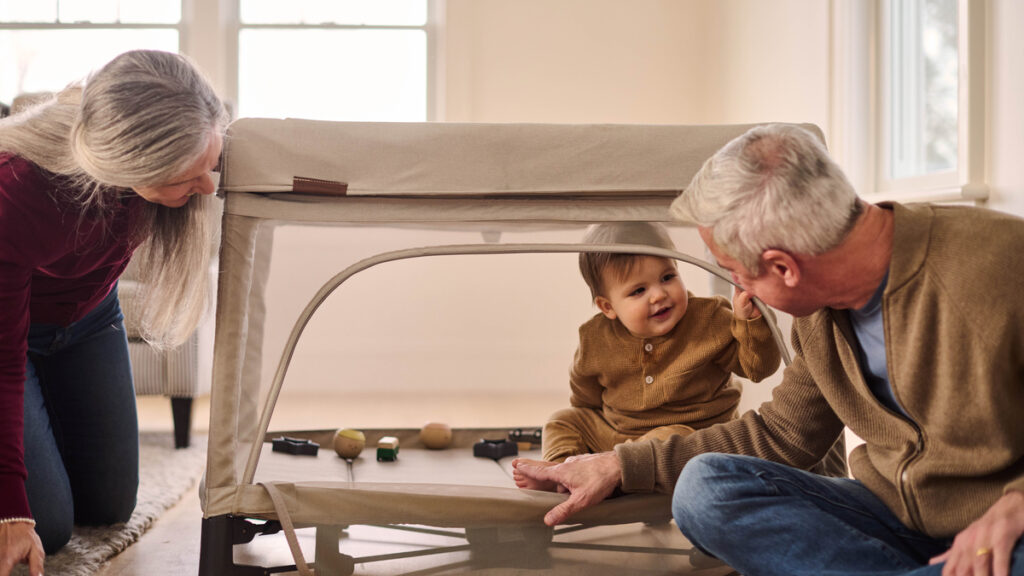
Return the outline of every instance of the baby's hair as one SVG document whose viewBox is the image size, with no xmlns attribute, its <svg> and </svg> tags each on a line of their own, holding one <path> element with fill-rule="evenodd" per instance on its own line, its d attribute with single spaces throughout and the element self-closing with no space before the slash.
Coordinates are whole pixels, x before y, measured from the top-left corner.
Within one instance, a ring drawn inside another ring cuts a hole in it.
<svg viewBox="0 0 1024 576">
<path fill-rule="evenodd" d="M 586 244 L 635 244 L 677 250 L 664 226 L 658 223 L 642 222 L 610 222 L 590 226 L 584 235 L 582 242 Z M 600 252 L 580 252 L 579 257 L 580 271 L 591 292 L 592 299 L 604 295 L 605 288 L 603 280 L 603 273 L 607 269 L 620 278 L 627 276 L 643 255 L 635 254 Z"/>
</svg>

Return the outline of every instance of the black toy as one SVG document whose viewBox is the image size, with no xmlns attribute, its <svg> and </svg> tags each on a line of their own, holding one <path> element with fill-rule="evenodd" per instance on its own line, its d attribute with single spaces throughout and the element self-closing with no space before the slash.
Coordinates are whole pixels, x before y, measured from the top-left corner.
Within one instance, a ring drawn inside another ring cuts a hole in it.
<svg viewBox="0 0 1024 576">
<path fill-rule="evenodd" d="M 300 439 L 288 437 L 280 437 L 272 439 L 272 451 L 277 452 L 281 452 L 298 455 L 305 455 L 316 456 L 319 448 L 319 444 L 307 439 Z"/>
<path fill-rule="evenodd" d="M 542 430 L 539 428 L 525 430 L 521 428 L 517 428 L 509 431 L 508 436 L 508 441 L 519 443 L 526 442 L 524 443 L 539 444 L 542 442 Z"/>
<path fill-rule="evenodd" d="M 514 456 L 518 455 L 518 447 L 515 442 L 511 442 L 505 439 L 492 440 L 488 439 L 482 439 L 473 445 L 473 453 L 475 457 L 489 458 L 497 460 L 507 456 Z"/>
</svg>

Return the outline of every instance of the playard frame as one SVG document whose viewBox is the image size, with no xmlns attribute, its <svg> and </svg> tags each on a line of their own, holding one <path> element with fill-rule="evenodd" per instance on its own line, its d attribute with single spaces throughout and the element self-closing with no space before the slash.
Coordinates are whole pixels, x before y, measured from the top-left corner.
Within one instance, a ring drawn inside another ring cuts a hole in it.
<svg viewBox="0 0 1024 576">
<path fill-rule="evenodd" d="M 716 266 L 680 252 L 639 245 L 536 244 L 473 244 L 411 248 L 379 254 L 351 265 L 324 284 L 298 317 L 287 341 L 257 424 L 255 391 L 259 390 L 263 290 L 256 271 L 270 255 L 266 229 L 276 222 L 341 225 L 383 224 L 468 230 L 538 226 L 574 228 L 605 221 L 671 221 L 667 207 L 708 156 L 751 126 L 521 125 L 358 123 L 241 119 L 229 127 L 222 164 L 221 192 L 225 197 L 221 250 L 208 460 L 200 495 L 204 514 L 201 539 L 200 576 L 246 576 L 295 570 L 310 573 L 294 541 L 293 526 L 317 526 L 316 564 L 318 576 L 351 574 L 355 563 L 391 559 L 397 555 L 356 559 L 339 553 L 337 543 L 345 525 L 411 525 L 465 529 L 461 532 L 402 527 L 467 538 L 468 544 L 418 554 L 470 549 L 496 527 L 518 527 L 530 546 L 557 547 L 551 537 L 582 527 L 639 522 L 664 522 L 670 519 L 668 495 L 635 494 L 609 500 L 576 515 L 576 526 L 548 529 L 540 519 L 566 496 L 508 488 L 380 483 L 358 484 L 257 479 L 257 468 L 268 441 L 268 427 L 293 353 L 306 324 L 328 296 L 351 276 L 376 265 L 403 259 L 445 255 L 574 252 L 626 252 L 671 258 L 697 266 L 731 284 L 729 275 Z M 235 565 L 232 546 L 284 529 L 297 564 L 273 567 Z M 693 551 L 618 546 L 619 551 L 687 554 Z M 773 321 L 772 332 L 788 364 L 788 348 Z M 401 497 L 401 511 L 369 502 L 388 502 Z M 436 511 L 440 501 L 452 513 L 440 518 Z M 804 126 L 820 137 L 815 126 Z"/>
</svg>

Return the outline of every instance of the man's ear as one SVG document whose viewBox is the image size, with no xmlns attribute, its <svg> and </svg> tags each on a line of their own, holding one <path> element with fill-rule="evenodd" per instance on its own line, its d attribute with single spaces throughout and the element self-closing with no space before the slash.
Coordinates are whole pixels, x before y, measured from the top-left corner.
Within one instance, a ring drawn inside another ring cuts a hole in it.
<svg viewBox="0 0 1024 576">
<path fill-rule="evenodd" d="M 594 300 L 595 304 L 601 312 L 603 314 L 608 318 L 613 320 L 617 318 L 617 316 L 613 308 L 610 300 L 601 296 L 596 296 Z"/>
<path fill-rule="evenodd" d="M 782 281 L 784 285 L 790 288 L 794 287 L 799 283 L 801 276 L 799 264 L 793 256 L 787 252 L 776 249 L 768 249 L 763 252 L 761 256 L 762 266 L 764 273 L 773 275 Z"/>
</svg>

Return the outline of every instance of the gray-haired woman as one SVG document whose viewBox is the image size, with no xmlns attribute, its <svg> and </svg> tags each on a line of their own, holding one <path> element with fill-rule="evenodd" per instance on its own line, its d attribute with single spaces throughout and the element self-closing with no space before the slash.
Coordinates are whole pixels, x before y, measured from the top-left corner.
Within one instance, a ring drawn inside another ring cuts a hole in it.
<svg viewBox="0 0 1024 576">
<path fill-rule="evenodd" d="M 28 563 L 32 575 L 42 574 L 42 557 L 62 547 L 69 540 L 72 524 L 104 524 L 127 521 L 134 508 L 138 481 L 138 427 L 126 340 L 116 289 L 117 279 L 135 253 L 146 289 L 139 309 L 146 338 L 156 345 L 175 346 L 193 332 L 210 299 L 205 276 L 209 266 L 213 233 L 209 215 L 215 184 L 211 174 L 217 163 L 228 118 L 223 104 L 196 68 L 180 55 L 156 51 L 130 51 L 117 57 L 81 83 L 70 86 L 47 101 L 0 121 L 0 576 L 7 576 L 13 564 Z"/>
</svg>

